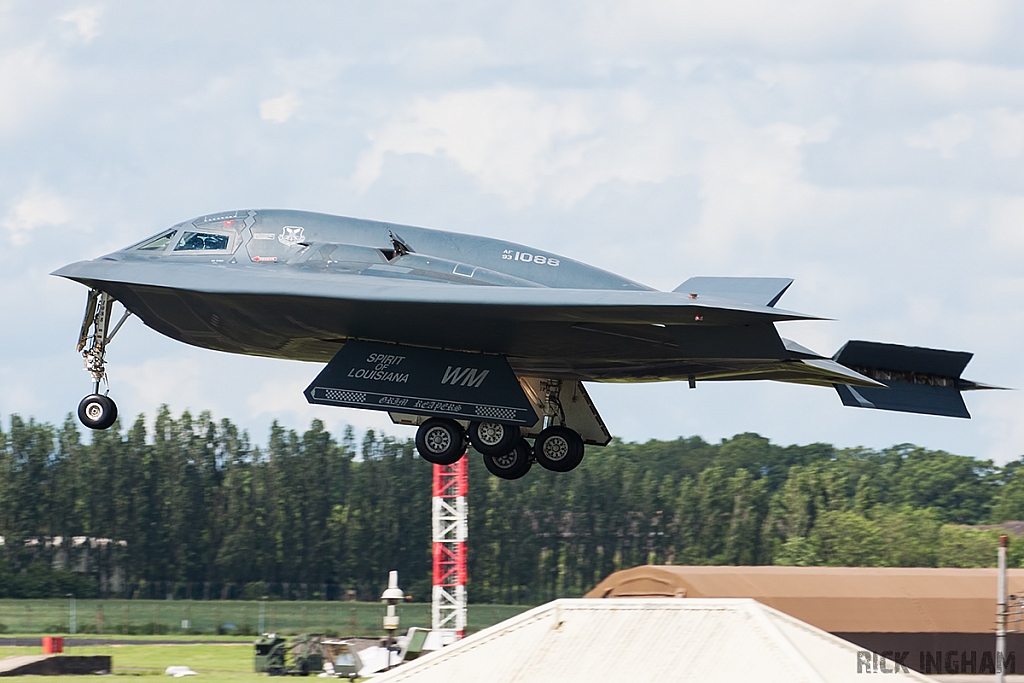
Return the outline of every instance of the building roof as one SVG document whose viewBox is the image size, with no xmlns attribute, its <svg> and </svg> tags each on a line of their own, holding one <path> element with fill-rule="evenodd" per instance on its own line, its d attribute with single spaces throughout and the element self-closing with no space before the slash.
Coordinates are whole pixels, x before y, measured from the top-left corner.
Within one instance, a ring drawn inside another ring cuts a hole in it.
<svg viewBox="0 0 1024 683">
<path fill-rule="evenodd" d="M 661 566 L 647 565 L 613 573 L 587 594 L 587 598 L 616 597 L 751 598 L 832 633 L 887 632 L 922 633 L 994 633 L 996 602 L 996 569 L 922 568 L 781 567 L 777 566 Z M 1008 593 L 1024 595 L 1024 569 L 1010 569 L 1008 573 Z"/>
<path fill-rule="evenodd" d="M 608 600 L 564 599 L 545 604 L 374 678 L 377 683 L 404 681 L 448 683 L 459 682 L 518 683 L 604 683 L 655 683 L 688 679 L 711 683 L 721 682 L 772 681 L 828 683 L 842 681 L 863 683 L 863 670 L 858 674 L 858 651 L 863 665 L 867 658 L 857 646 L 747 598 L 679 600 L 640 599 Z M 926 681 L 933 680 L 910 670 L 886 679 Z"/>
</svg>

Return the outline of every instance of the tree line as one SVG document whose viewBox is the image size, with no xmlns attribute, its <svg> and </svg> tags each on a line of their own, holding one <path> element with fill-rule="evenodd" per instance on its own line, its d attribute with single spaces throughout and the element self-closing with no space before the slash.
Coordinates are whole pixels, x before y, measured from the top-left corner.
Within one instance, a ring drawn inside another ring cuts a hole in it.
<svg viewBox="0 0 1024 683">
<path fill-rule="evenodd" d="M 139 597 L 301 597 L 377 599 L 390 569 L 398 569 L 403 587 L 418 600 L 429 600 L 431 580 L 430 512 L 431 466 L 417 456 L 412 442 L 367 432 L 359 440 L 349 427 L 338 439 L 316 420 L 302 433 L 273 424 L 266 445 L 256 445 L 228 419 L 214 420 L 210 413 L 174 415 L 164 406 L 148 428 L 142 415 L 129 427 L 93 433 L 88 444 L 70 416 L 60 427 L 12 416 L 0 440 L 0 597 L 123 595 Z M 776 564 L 850 566 L 992 566 L 999 532 L 977 526 L 1024 518 L 1024 460 L 997 467 L 990 461 L 902 444 L 885 450 L 841 449 L 825 444 L 779 446 L 756 434 L 741 434 L 714 444 L 695 437 L 593 448 L 576 471 L 558 475 L 536 467 L 522 480 L 510 482 L 491 477 L 471 451 L 469 499 L 469 597 L 473 602 L 528 603 L 583 594 L 612 571 L 641 564 Z M 1024 562 L 1024 541 L 1011 544 L 1011 566 Z"/>
</svg>

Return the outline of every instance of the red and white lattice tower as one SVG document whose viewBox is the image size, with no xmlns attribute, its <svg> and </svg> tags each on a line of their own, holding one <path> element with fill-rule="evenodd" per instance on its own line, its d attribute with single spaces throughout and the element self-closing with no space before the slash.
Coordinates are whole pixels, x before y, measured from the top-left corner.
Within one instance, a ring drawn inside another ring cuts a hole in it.
<svg viewBox="0 0 1024 683">
<path fill-rule="evenodd" d="M 433 465 L 432 527 L 433 531 L 433 566 L 432 629 L 441 631 L 447 635 L 446 641 L 463 638 L 466 621 L 466 541 L 468 529 L 466 496 L 468 485 L 468 458 L 464 457 L 452 465 Z"/>
</svg>

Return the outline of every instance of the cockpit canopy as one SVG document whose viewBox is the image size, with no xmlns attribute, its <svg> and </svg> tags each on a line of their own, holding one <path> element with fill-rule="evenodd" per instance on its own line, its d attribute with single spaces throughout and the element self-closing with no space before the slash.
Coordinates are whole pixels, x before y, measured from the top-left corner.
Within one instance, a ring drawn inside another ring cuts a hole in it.
<svg viewBox="0 0 1024 683">
<path fill-rule="evenodd" d="M 209 259 L 215 263 L 223 263 L 226 255 L 238 254 L 243 263 L 274 263 L 317 272 L 472 285 L 539 287 L 544 285 L 482 266 L 416 252 L 398 236 L 388 230 L 389 246 L 317 240 L 317 231 L 294 225 L 275 226 L 272 221 L 249 221 L 253 212 L 230 212 L 225 214 L 213 214 L 175 225 L 122 250 L 123 256 L 148 260 L 156 256 L 178 258 L 190 261 Z M 373 234 L 356 237 L 373 243 Z"/>
<path fill-rule="evenodd" d="M 147 251 L 163 251 L 172 240 L 177 231 L 177 228 L 171 228 L 127 248 L 126 250 Z"/>
<path fill-rule="evenodd" d="M 192 231 L 184 231 L 176 246 L 174 247 L 174 251 L 225 251 L 229 248 L 230 238 L 227 234 L 213 233 L 208 233 Z"/>
<path fill-rule="evenodd" d="M 123 251 L 137 251 L 154 253 L 165 252 L 177 253 L 188 252 L 211 252 L 228 253 L 233 252 L 239 243 L 239 232 L 244 226 L 244 220 L 235 213 L 228 215 L 213 215 L 200 218 L 190 222 L 178 224 L 134 245 L 128 247 Z"/>
</svg>

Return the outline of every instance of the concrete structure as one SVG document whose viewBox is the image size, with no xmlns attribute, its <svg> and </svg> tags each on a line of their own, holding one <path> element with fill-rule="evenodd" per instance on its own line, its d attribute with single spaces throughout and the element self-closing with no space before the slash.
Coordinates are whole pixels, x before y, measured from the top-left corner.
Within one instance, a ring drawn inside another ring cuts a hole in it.
<svg viewBox="0 0 1024 683">
<path fill-rule="evenodd" d="M 997 572 L 995 568 L 964 569 L 952 568 L 900 568 L 681 566 L 643 566 L 613 573 L 586 595 L 590 598 L 678 597 L 683 598 L 750 598 L 875 652 L 907 652 L 907 665 L 928 674 L 994 673 L 995 660 L 996 592 Z M 1007 671 L 1014 674 L 1024 669 L 1018 658 L 1024 659 L 1024 635 L 1017 633 L 1008 635 Z M 1008 571 L 1008 593 L 1024 596 L 1024 569 L 1012 569 Z M 1020 628 L 1020 622 L 1011 617 L 1011 627 Z"/>
<path fill-rule="evenodd" d="M 0 677 L 28 675 L 56 676 L 65 675 L 80 675 L 104 673 L 109 673 L 112 669 L 112 658 L 108 656 L 81 656 L 51 655 L 15 656 L 0 659 Z"/>
<path fill-rule="evenodd" d="M 467 682 L 566 683 L 651 683 L 686 680 L 714 682 L 783 681 L 789 683 L 846 681 L 863 683 L 865 672 L 891 672 L 884 680 L 925 681 L 933 680 L 909 670 L 894 671 L 894 662 L 874 659 L 858 647 L 753 600 L 721 599 L 668 600 L 650 599 L 616 600 L 562 599 L 540 606 L 373 679 L 379 683 L 403 681 L 449 683 L 453 681 Z"/>
</svg>

